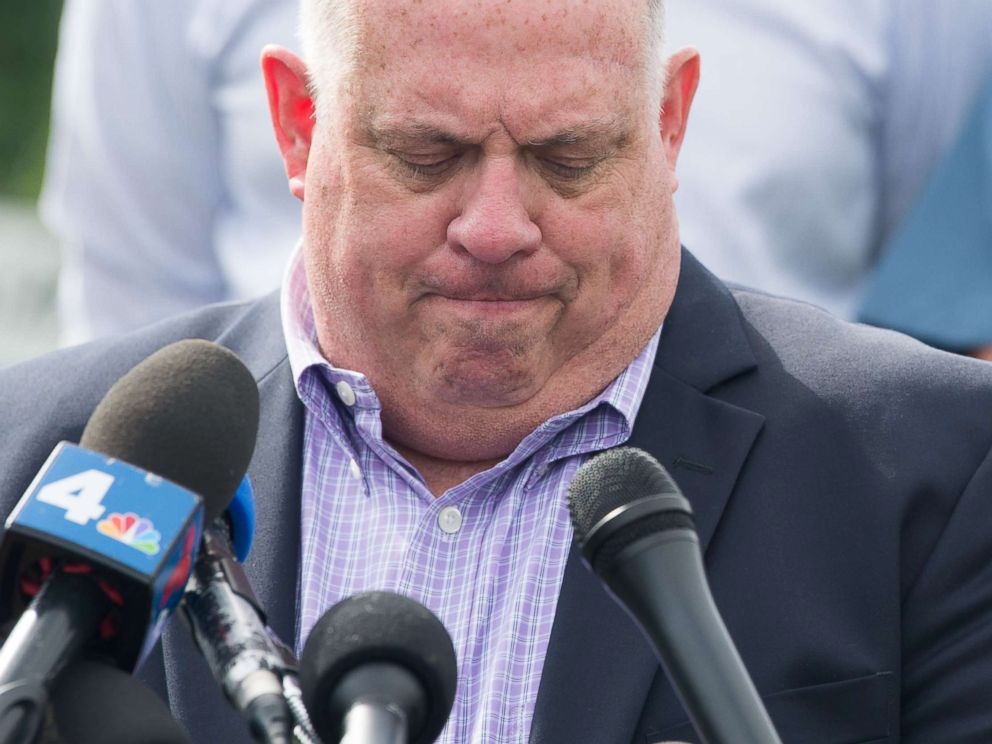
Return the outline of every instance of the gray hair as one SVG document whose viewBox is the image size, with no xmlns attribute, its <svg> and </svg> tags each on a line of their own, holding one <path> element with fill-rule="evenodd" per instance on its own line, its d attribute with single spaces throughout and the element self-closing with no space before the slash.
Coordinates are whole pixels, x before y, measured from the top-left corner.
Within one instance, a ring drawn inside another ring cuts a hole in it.
<svg viewBox="0 0 992 744">
<path fill-rule="evenodd" d="M 316 109 L 315 114 L 319 120 L 326 118 L 337 92 L 338 83 L 349 73 L 358 60 L 360 52 L 360 28 L 355 0 L 301 0 L 300 6 L 298 34 L 309 71 L 309 85 Z"/>
<path fill-rule="evenodd" d="M 298 31 L 304 56 L 310 71 L 310 89 L 315 102 L 317 118 L 324 119 L 331 110 L 341 81 L 351 72 L 361 55 L 361 27 L 355 0 L 301 0 Z M 645 20 L 646 38 L 643 46 L 645 54 L 644 66 L 655 109 L 659 107 L 665 82 L 665 59 L 663 54 L 665 34 L 665 0 L 645 0 Z"/>
</svg>

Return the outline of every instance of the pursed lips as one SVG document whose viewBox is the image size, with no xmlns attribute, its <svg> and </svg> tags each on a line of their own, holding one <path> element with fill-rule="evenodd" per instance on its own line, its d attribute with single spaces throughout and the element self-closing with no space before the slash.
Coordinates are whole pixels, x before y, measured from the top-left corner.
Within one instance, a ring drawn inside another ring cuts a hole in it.
<svg viewBox="0 0 992 744">
<path fill-rule="evenodd" d="M 549 300 L 553 299 L 554 293 L 550 292 L 528 293 L 469 293 L 433 291 L 421 298 L 439 304 L 447 312 L 478 317 L 506 316 L 527 311 L 532 311 Z"/>
<path fill-rule="evenodd" d="M 522 302 L 537 299 L 550 293 L 542 292 L 543 293 L 525 294 L 515 294 L 511 295 L 501 294 L 455 294 L 435 293 L 439 296 L 449 300 L 469 302 Z"/>
<path fill-rule="evenodd" d="M 536 312 L 553 305 L 561 307 L 569 304 L 575 297 L 578 283 L 577 277 L 554 275 L 540 279 L 531 272 L 513 275 L 470 275 L 451 277 L 447 281 L 438 276 L 423 278 L 412 288 L 417 294 L 416 303 L 437 304 L 439 308 L 455 313 L 463 312 L 467 314 L 508 314 L 525 311 Z"/>
</svg>

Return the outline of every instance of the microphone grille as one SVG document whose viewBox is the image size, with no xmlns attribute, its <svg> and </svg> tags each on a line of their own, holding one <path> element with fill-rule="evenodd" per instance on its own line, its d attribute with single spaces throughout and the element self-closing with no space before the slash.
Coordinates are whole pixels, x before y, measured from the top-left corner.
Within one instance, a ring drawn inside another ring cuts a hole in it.
<svg viewBox="0 0 992 744">
<path fill-rule="evenodd" d="M 259 394 L 253 376 L 234 353 L 212 342 L 191 339 L 174 343 L 155 352 L 124 375 L 109 390 L 90 417 L 79 442 L 83 447 L 118 459 L 175 482 L 203 497 L 207 523 L 211 523 L 227 506 L 246 471 L 254 449 L 259 419 Z"/>
<path fill-rule="evenodd" d="M 593 457 L 578 470 L 569 487 L 568 502 L 570 513 L 577 538 L 582 542 L 595 525 L 613 511 L 634 501 L 650 496 L 674 495 L 681 496 L 681 492 L 671 477 L 656 459 L 645 451 L 631 447 L 622 447 L 609 450 Z"/>
<path fill-rule="evenodd" d="M 300 680 L 307 709 L 319 734 L 326 740 L 338 740 L 341 722 L 340 713 L 327 704 L 335 688 L 348 672 L 366 663 L 383 661 L 397 664 L 405 668 L 419 680 L 427 699 L 427 713 L 418 730 L 410 732 L 409 741 L 413 744 L 432 742 L 440 735 L 453 705 L 457 682 L 457 665 L 455 651 L 449 634 L 439 619 L 428 609 L 413 599 L 387 591 L 372 591 L 344 599 L 327 611 L 315 624 L 304 646 L 300 666 Z"/>
</svg>

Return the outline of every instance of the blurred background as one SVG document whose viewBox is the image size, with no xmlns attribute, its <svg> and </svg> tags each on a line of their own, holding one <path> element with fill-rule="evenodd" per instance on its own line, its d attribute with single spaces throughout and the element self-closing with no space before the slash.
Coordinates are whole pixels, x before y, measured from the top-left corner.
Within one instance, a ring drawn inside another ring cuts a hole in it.
<svg viewBox="0 0 992 744">
<path fill-rule="evenodd" d="M 59 254 L 55 240 L 42 226 L 37 213 L 36 202 L 42 184 L 48 135 L 51 86 L 62 0 L 35 0 L 23 3 L 6 0 L 0 3 L 0 166 L 0 367 L 55 347 L 57 336 L 55 296 Z"/>
</svg>

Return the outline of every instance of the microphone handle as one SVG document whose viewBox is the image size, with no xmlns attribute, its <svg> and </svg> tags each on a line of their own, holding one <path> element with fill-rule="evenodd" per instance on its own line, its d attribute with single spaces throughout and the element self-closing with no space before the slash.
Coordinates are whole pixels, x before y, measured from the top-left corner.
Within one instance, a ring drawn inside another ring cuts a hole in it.
<svg viewBox="0 0 992 744">
<path fill-rule="evenodd" d="M 405 717 L 394 708 L 377 701 L 362 701 L 354 704 L 345 715 L 343 724 L 345 733 L 339 744 L 407 744 L 407 723 Z"/>
<path fill-rule="evenodd" d="M 333 708 L 343 712 L 342 723 L 343 735 L 340 744 L 407 744 L 411 736 L 418 736 L 418 741 L 424 741 L 424 736 L 410 730 L 414 720 L 423 721 L 428 702 L 422 683 L 410 670 L 401 664 L 385 661 L 370 661 L 359 665 L 345 674 L 338 682 L 328 702 Z"/>
<path fill-rule="evenodd" d="M 274 744 L 288 743 L 292 739 L 293 717 L 283 691 L 282 673 L 285 669 L 285 659 L 269 635 L 256 604 L 242 592 L 251 596 L 247 581 L 224 539 L 209 528 L 204 534 L 203 547 L 194 565 L 193 573 L 185 591 L 183 609 L 196 643 L 214 677 L 235 709 L 247 718 L 256 741 Z"/>
<path fill-rule="evenodd" d="M 678 529 L 663 532 L 637 540 L 618 554 L 612 563 L 615 568 L 603 576 L 607 585 L 630 612 L 652 642 L 697 732 L 706 744 L 780 744 L 780 740 L 717 609 L 710 592 L 695 531 Z"/>
<path fill-rule="evenodd" d="M 45 581 L 0 648 L 0 744 L 32 741 L 40 727 L 48 700 L 48 686 L 65 665 L 75 657 L 86 643 L 94 637 L 111 603 L 91 577 L 58 572 Z"/>
</svg>

